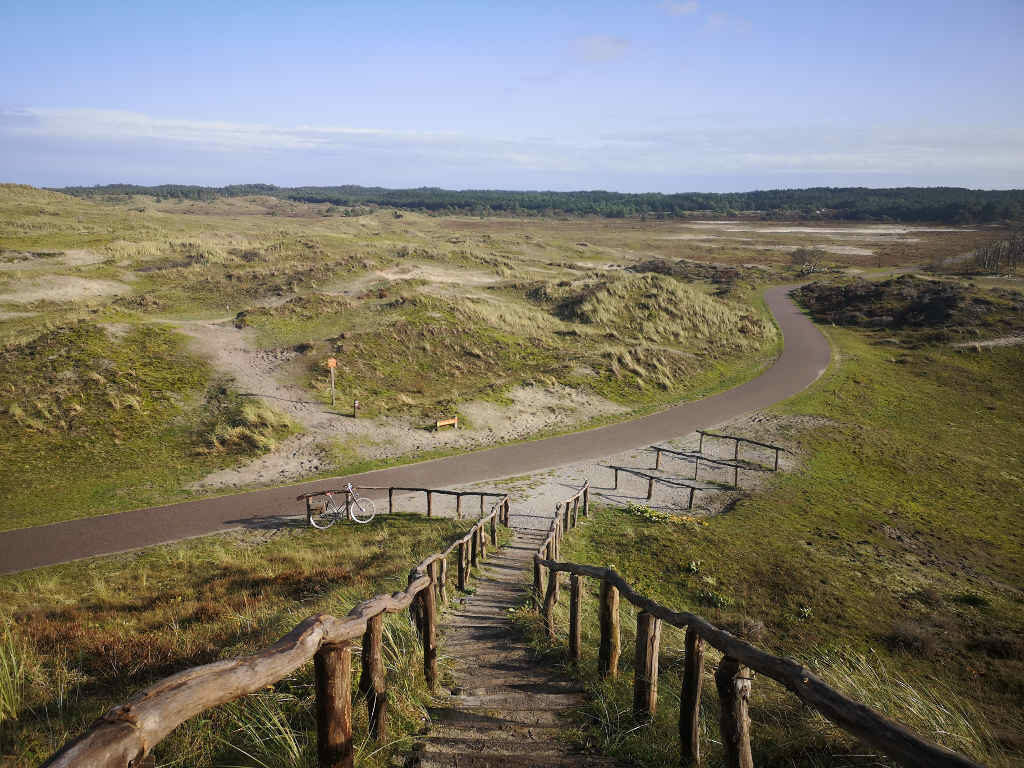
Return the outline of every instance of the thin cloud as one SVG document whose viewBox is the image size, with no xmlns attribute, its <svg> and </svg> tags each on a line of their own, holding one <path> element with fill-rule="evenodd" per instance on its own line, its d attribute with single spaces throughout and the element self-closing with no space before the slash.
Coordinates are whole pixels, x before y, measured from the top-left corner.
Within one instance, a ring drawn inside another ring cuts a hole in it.
<svg viewBox="0 0 1024 768">
<path fill-rule="evenodd" d="M 631 42 L 627 38 L 603 35 L 594 35 L 576 39 L 572 45 L 573 52 L 584 60 L 591 63 L 604 63 L 618 59 L 626 55 L 631 46 Z"/>
<path fill-rule="evenodd" d="M 698 11 L 699 5 L 698 0 L 685 0 L 682 2 L 671 0 L 665 0 L 661 3 L 661 7 L 671 16 L 677 16 L 692 15 Z"/>
</svg>

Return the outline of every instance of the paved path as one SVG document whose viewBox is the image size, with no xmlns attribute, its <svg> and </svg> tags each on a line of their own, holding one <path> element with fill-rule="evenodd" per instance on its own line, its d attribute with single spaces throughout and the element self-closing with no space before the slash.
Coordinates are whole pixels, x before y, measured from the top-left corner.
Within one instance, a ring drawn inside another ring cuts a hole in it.
<svg viewBox="0 0 1024 768">
<path fill-rule="evenodd" d="M 355 485 L 434 487 L 442 488 L 527 473 L 589 459 L 595 459 L 664 440 L 668 440 L 772 404 L 798 393 L 812 383 L 829 364 L 830 348 L 826 339 L 788 298 L 788 288 L 780 286 L 767 289 L 765 299 L 783 333 L 786 347 L 778 361 L 759 377 L 723 393 L 670 408 L 642 418 L 586 431 L 350 476 Z M 337 482 L 321 480 L 312 482 L 107 515 L 0 533 L 0 574 L 104 554 L 109 554 L 221 531 L 241 525 L 301 512 L 295 496 Z"/>
</svg>

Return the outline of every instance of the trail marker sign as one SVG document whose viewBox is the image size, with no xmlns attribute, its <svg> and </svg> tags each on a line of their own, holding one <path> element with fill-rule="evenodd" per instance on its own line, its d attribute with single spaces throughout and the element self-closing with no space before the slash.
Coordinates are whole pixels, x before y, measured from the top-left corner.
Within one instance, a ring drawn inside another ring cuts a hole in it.
<svg viewBox="0 0 1024 768">
<path fill-rule="evenodd" d="M 327 361 L 327 366 L 330 372 L 332 406 L 335 406 L 335 370 L 337 366 L 337 359 L 331 356 Z"/>
</svg>

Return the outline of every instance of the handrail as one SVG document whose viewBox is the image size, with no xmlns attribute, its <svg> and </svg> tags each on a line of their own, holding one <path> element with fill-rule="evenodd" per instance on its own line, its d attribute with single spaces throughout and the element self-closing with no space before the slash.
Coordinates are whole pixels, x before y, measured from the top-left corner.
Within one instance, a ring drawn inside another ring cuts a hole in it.
<svg viewBox="0 0 1024 768">
<path fill-rule="evenodd" d="M 480 513 L 483 515 L 486 498 L 496 498 L 506 501 L 506 506 L 509 499 L 508 493 L 493 491 L 461 491 L 420 487 L 378 486 L 369 486 L 359 485 L 355 490 L 388 490 L 388 513 L 393 512 L 395 492 L 408 492 L 425 493 L 427 505 L 426 512 L 427 517 L 433 517 L 433 495 L 438 494 L 456 497 L 456 519 L 462 519 L 462 498 L 469 496 L 477 496 L 480 500 Z M 346 494 L 347 500 L 349 492 L 347 488 L 339 489 L 329 489 L 325 488 L 312 492 L 301 494 L 296 497 L 296 501 L 305 501 L 308 515 L 312 514 L 311 500 L 329 494 Z M 509 525 L 506 518 L 504 524 Z"/>
<path fill-rule="evenodd" d="M 436 678 L 436 648 L 434 644 L 434 589 L 427 589 L 436 585 L 442 597 L 445 593 L 447 557 L 458 547 L 460 587 L 465 587 L 465 575 L 485 548 L 484 528 L 489 524 L 491 543 L 496 544 L 496 523 L 509 524 L 509 498 L 506 494 L 462 536 L 443 551 L 427 556 L 411 570 L 407 588 L 388 595 L 378 595 L 358 603 L 343 619 L 322 612 L 304 619 L 276 643 L 252 655 L 190 668 L 161 680 L 107 711 L 82 734 L 65 745 L 45 762 L 43 768 L 70 768 L 78 765 L 93 768 L 126 768 L 136 765 L 177 726 L 193 716 L 271 685 L 317 657 L 318 661 L 317 682 L 317 701 L 330 696 L 320 679 L 333 673 L 332 654 L 342 649 L 347 659 L 348 643 L 362 636 L 371 637 L 371 621 L 384 614 L 414 609 L 424 645 L 424 669 L 428 684 L 433 685 Z M 343 732 L 331 729 L 348 727 L 347 745 L 334 745 L 332 755 L 347 747 L 348 763 L 343 759 L 330 765 L 351 764 L 351 702 L 349 696 L 334 696 L 333 706 L 323 710 L 336 713 L 347 707 L 347 715 L 339 714 L 327 729 L 318 727 L 318 734 Z M 436 561 L 444 561 L 439 575 L 433 566 Z M 324 747 L 321 743 L 321 763 L 326 765 Z M 472 562 L 465 557 L 472 548 Z"/>
<path fill-rule="evenodd" d="M 658 666 L 649 656 L 657 657 L 660 630 L 655 627 L 658 620 L 687 631 L 686 679 L 695 681 L 684 704 L 690 711 L 681 713 L 681 734 L 683 751 L 699 761 L 699 747 L 696 742 L 700 689 L 700 669 L 703 663 L 702 640 L 725 655 L 715 679 L 722 701 L 723 745 L 731 755 L 749 754 L 749 718 L 745 715 L 751 679 L 743 673 L 744 666 L 780 683 L 837 726 L 905 766 L 934 766 L 938 768 L 981 768 L 978 764 L 959 754 L 917 736 L 898 723 L 841 694 L 798 662 L 769 654 L 741 640 L 693 613 L 674 611 L 639 593 L 613 569 L 556 560 L 561 532 L 557 514 L 548 535 L 534 556 L 534 591 L 538 598 L 543 593 L 543 612 L 549 637 L 554 639 L 553 609 L 558 597 L 558 572 L 573 575 L 570 611 L 570 655 L 579 661 L 580 615 L 579 602 L 581 598 L 579 576 L 601 580 L 601 656 L 599 663 L 602 673 L 614 675 L 618 663 L 619 647 L 618 599 L 620 595 L 642 611 L 638 617 L 638 669 L 634 687 L 634 709 L 641 715 L 652 715 L 656 700 Z M 682 727 L 684 717 L 692 728 L 688 736 Z M 542 590 L 543 569 L 547 569 L 547 588 Z M 639 670 L 641 656 L 645 661 L 645 670 Z M 736 764 L 753 764 L 737 758 Z"/>
</svg>

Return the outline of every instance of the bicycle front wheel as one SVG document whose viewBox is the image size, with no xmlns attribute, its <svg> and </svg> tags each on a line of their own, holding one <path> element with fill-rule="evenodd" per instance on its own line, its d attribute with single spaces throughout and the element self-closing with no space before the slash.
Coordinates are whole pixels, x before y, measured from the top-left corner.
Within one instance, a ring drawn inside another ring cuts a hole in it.
<svg viewBox="0 0 1024 768">
<path fill-rule="evenodd" d="M 340 511 L 332 497 L 326 495 L 323 505 L 318 509 L 312 510 L 308 515 L 308 522 L 315 528 L 323 530 L 331 527 L 336 521 L 340 515 Z"/>
<path fill-rule="evenodd" d="M 350 508 L 351 518 L 358 523 L 368 523 L 375 517 L 375 508 L 371 499 L 361 497 L 352 501 Z"/>
</svg>

